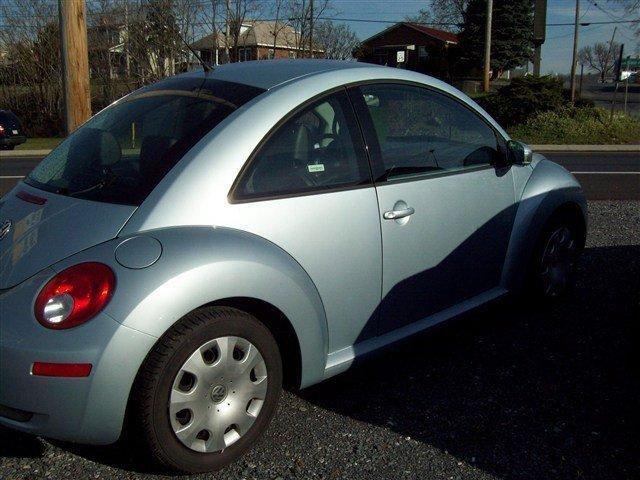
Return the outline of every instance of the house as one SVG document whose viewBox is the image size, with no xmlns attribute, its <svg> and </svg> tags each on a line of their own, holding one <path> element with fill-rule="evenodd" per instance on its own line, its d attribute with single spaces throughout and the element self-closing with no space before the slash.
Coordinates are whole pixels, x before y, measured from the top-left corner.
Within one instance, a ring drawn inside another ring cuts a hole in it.
<svg viewBox="0 0 640 480">
<path fill-rule="evenodd" d="M 300 58 L 309 56 L 309 44 L 293 27 L 279 22 L 269 21 L 248 21 L 241 24 L 236 45 L 232 35 L 229 36 L 229 55 L 232 61 L 243 61 L 282 58 Z M 218 32 L 216 36 L 210 34 L 195 42 L 191 45 L 194 50 L 198 51 L 205 62 L 212 64 L 225 63 L 227 49 L 224 32 Z M 313 58 L 324 58 L 324 51 L 320 45 L 313 44 Z"/>
<path fill-rule="evenodd" d="M 363 41 L 354 54 L 359 61 L 408 69 L 440 77 L 450 77 L 450 71 L 452 47 L 458 44 L 458 37 L 450 32 L 428 27 L 414 22 L 400 22 Z"/>
<path fill-rule="evenodd" d="M 152 80 L 176 74 L 187 69 L 189 54 L 185 49 L 178 31 L 178 26 L 174 23 L 167 24 L 164 19 L 158 12 L 159 5 L 152 6 L 142 4 L 138 9 L 129 10 L 125 2 L 125 9 L 113 8 L 98 17 L 87 29 L 90 70 L 92 76 L 106 78 L 134 77 L 146 81 Z"/>
</svg>

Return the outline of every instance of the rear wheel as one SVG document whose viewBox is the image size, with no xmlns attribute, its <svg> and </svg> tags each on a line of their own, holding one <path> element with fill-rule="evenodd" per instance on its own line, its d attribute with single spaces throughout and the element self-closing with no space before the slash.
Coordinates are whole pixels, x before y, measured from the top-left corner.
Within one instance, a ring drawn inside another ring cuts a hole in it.
<svg viewBox="0 0 640 480">
<path fill-rule="evenodd" d="M 282 386 L 282 372 L 281 359 L 277 344 L 268 329 L 249 314 L 231 308 L 207 308 L 191 313 L 165 334 L 148 357 L 140 372 L 133 401 L 133 417 L 151 455 L 170 469 L 192 473 L 204 472 L 218 469 L 234 461 L 251 447 L 266 428 L 276 408 Z"/>
</svg>

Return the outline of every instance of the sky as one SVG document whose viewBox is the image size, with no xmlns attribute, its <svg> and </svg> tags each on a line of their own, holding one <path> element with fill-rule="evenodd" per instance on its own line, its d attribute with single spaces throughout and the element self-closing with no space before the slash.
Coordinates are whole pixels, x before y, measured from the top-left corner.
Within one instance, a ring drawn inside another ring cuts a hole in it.
<svg viewBox="0 0 640 480">
<path fill-rule="evenodd" d="M 332 0 L 337 12 L 336 17 L 369 20 L 387 20 L 394 21 L 403 20 L 406 16 L 415 14 L 427 5 L 427 0 Z M 573 26 L 548 26 L 546 34 L 547 39 L 542 49 L 542 61 L 541 68 L 543 73 L 568 73 L 570 69 L 573 44 Z M 601 9 L 595 6 L 593 0 L 581 0 L 580 4 L 581 22 L 611 21 L 615 19 L 627 20 L 640 17 L 640 12 L 631 16 L 618 4 L 604 0 L 596 3 Z M 570 23 L 574 21 L 575 11 L 575 0 L 548 0 L 547 23 Z M 599 42 L 610 42 L 615 25 L 592 25 L 579 27 L 579 48 Z M 634 36 L 631 24 L 618 24 L 615 41 L 625 44 L 625 55 L 637 53 L 638 38 Z M 367 22 L 346 22 L 362 40 L 388 27 L 390 24 Z"/>
</svg>

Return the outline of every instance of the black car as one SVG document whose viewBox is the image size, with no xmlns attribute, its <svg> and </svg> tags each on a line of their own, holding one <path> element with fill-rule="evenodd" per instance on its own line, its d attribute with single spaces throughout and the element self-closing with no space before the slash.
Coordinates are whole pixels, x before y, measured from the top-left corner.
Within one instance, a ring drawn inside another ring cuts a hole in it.
<svg viewBox="0 0 640 480">
<path fill-rule="evenodd" d="M 22 126 L 17 116 L 12 112 L 8 110 L 0 110 L 0 149 L 13 150 L 15 146 L 24 143 L 26 139 Z"/>
</svg>

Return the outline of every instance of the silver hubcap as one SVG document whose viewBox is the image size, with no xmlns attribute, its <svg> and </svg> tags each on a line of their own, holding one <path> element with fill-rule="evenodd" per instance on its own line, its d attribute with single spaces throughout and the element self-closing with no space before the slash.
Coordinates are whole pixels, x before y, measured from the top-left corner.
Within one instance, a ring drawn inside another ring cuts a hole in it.
<svg viewBox="0 0 640 480">
<path fill-rule="evenodd" d="M 214 339 L 200 346 L 184 363 L 174 379 L 169 401 L 170 422 L 176 436 L 186 447 L 199 452 L 219 452 L 230 446 L 247 433 L 257 418 L 265 401 L 267 390 L 267 372 L 266 365 L 258 349 L 247 340 L 239 337 L 226 336 Z"/>
<path fill-rule="evenodd" d="M 566 287 L 569 281 L 570 276 L 574 266 L 576 253 L 576 243 L 569 228 L 565 227 L 561 227 L 554 231 L 550 236 L 543 253 L 541 260 L 541 271 L 540 278 L 543 290 L 545 295 L 553 297 L 559 295 Z"/>
</svg>

